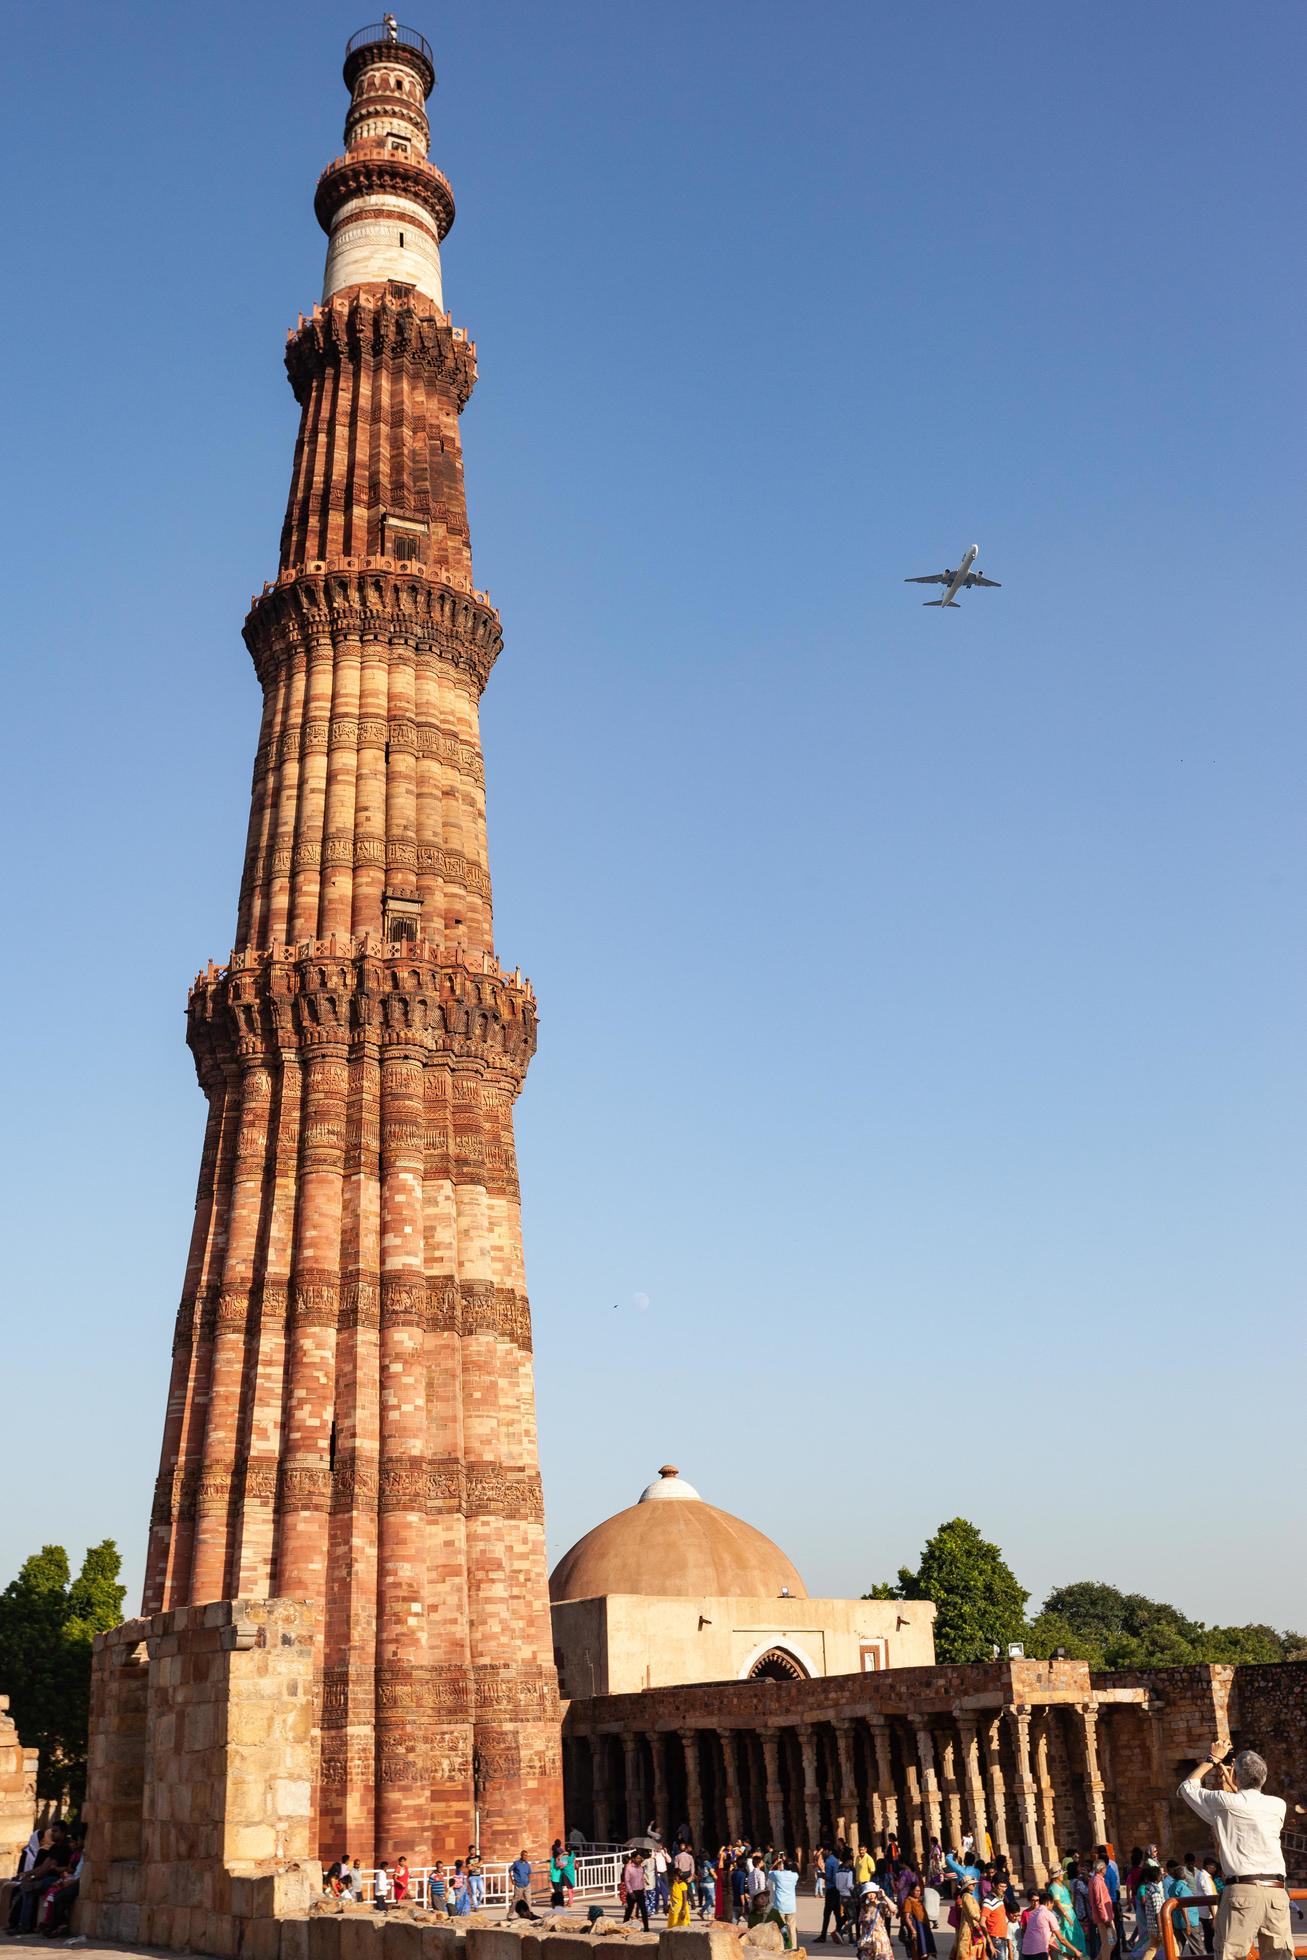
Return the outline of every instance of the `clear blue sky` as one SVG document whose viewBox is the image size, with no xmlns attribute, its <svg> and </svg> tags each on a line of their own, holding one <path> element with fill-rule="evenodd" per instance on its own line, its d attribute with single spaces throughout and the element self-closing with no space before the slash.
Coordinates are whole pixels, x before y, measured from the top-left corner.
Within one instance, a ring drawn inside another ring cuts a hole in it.
<svg viewBox="0 0 1307 1960">
<path fill-rule="evenodd" d="M 1001 1542 L 1031 1593 L 1087 1575 L 1168 1597 L 1206 1619 L 1307 1624 L 1301 1521 L 1305 1128 L 1302 730 L 1304 705 L 1302 94 L 1307 17 L 1297 0 L 1053 6 L 485 3 L 408 15 L 436 44 L 433 155 L 453 180 L 460 215 L 445 254 L 447 303 L 478 341 L 482 379 L 463 423 L 477 571 L 504 612 L 507 648 L 484 701 L 500 955 L 538 985 L 542 1038 L 518 1120 L 551 1558 L 674 1459 L 706 1496 L 774 1534 L 816 1591 L 861 1592 L 960 1511 Z M 9 13 L 6 420 L 8 914 L 3 1257 L 7 1334 L 0 1580 L 41 1540 L 120 1539 L 136 1599 L 203 1121 L 182 1024 L 189 977 L 231 942 L 259 695 L 238 631 L 251 593 L 274 568 L 295 427 L 282 335 L 319 290 L 325 245 L 310 209 L 317 172 L 341 148 L 343 41 L 366 15 L 349 5 L 91 8 Z M 902 577 L 950 564 L 973 537 L 1002 586 L 940 621 Z"/>
</svg>

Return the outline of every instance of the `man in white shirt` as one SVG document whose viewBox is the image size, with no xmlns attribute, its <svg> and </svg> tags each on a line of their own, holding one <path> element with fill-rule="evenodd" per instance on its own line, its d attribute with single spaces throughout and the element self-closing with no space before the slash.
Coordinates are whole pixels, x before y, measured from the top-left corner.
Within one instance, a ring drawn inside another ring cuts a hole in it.
<svg viewBox="0 0 1307 1960">
<path fill-rule="evenodd" d="M 755 1904 L 768 1890 L 768 1881 L 764 1866 L 763 1853 L 753 1853 L 747 1876 L 747 1894 L 750 1904 L 751 1918 Z"/>
<path fill-rule="evenodd" d="M 1294 1946 L 1281 1837 L 1287 1809 L 1284 1799 L 1266 1795 L 1263 1788 L 1269 1770 L 1263 1758 L 1251 1750 L 1242 1750 L 1231 1762 L 1221 1756 L 1218 1744 L 1181 1785 L 1178 1795 L 1212 1828 L 1226 1882 L 1216 1917 L 1215 1960 L 1242 1960 L 1255 1945 L 1261 1960 L 1292 1960 Z M 1215 1770 L 1219 1777 L 1218 1788 L 1204 1788 L 1204 1779 Z"/>
</svg>

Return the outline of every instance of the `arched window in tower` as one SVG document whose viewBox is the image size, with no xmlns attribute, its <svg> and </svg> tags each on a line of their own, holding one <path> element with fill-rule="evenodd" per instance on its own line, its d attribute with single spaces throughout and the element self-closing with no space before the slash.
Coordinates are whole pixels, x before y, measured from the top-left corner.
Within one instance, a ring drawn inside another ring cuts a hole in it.
<svg viewBox="0 0 1307 1960">
<path fill-rule="evenodd" d="M 751 1668 L 747 1678 L 783 1681 L 803 1680 L 809 1678 L 808 1672 L 793 1654 L 783 1647 L 775 1646 L 760 1655 Z"/>
</svg>

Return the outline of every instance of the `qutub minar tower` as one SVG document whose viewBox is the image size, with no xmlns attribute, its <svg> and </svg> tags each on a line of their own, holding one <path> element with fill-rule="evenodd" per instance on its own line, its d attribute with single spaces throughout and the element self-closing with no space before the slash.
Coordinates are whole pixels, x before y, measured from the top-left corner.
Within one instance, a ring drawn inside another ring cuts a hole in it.
<svg viewBox="0 0 1307 1960">
<path fill-rule="evenodd" d="M 467 1846 L 477 1817 L 489 1857 L 544 1846 L 562 1823 L 558 1725 L 512 1113 L 536 1039 L 534 994 L 494 959 L 478 702 L 501 645 L 500 618 L 473 582 L 458 427 L 476 377 L 475 348 L 444 311 L 439 248 L 455 216 L 449 183 L 427 159 L 432 56 L 421 36 L 388 20 L 349 42 L 345 150 L 320 176 L 314 210 L 329 239 L 322 304 L 289 335 L 285 364 L 301 414 L 276 580 L 254 601 L 243 631 L 264 695 L 234 952 L 200 976 L 189 998 L 189 1040 L 209 1108 L 193 1236 L 179 1316 L 145 1587 L 145 1613 L 242 1597 L 306 1599 L 320 1610 L 320 1760 L 315 1827 L 322 1854 L 443 1856 Z"/>
</svg>

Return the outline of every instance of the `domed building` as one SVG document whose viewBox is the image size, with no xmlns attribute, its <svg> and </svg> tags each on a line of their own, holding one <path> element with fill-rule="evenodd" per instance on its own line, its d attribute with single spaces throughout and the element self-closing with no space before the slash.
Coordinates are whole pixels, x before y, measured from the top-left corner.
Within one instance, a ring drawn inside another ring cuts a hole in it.
<svg viewBox="0 0 1307 1960">
<path fill-rule="evenodd" d="M 934 1663 L 933 1603 L 811 1598 L 791 1559 L 756 1527 L 708 1503 L 669 1463 L 632 1505 L 591 1529 L 559 1561 L 549 1579 L 555 1654 L 564 1698 L 627 1693 L 647 1688 L 752 1678 L 793 1680 Z"/>
</svg>

